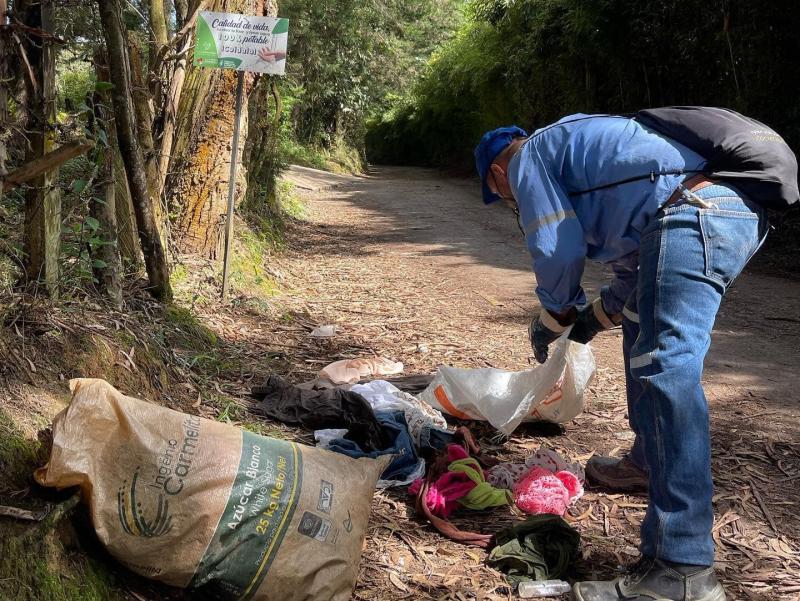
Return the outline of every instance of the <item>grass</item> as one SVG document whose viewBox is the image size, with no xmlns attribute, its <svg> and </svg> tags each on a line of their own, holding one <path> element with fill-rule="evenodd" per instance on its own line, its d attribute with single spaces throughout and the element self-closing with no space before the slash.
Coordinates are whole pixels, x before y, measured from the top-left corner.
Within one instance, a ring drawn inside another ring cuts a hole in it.
<svg viewBox="0 0 800 601">
<path fill-rule="evenodd" d="M 204 349 L 215 348 L 219 341 L 217 335 L 207 327 L 203 325 L 197 317 L 189 310 L 174 304 L 166 307 L 164 313 L 166 323 L 171 326 L 169 334 L 169 344 L 189 349 Z"/>
<path fill-rule="evenodd" d="M 113 601 L 123 598 L 115 588 L 114 579 L 103 565 L 83 553 L 70 551 L 57 539 L 56 532 L 52 531 L 39 540 L 31 536 L 0 536 L 0 598 L 4 601 Z"/>
<path fill-rule="evenodd" d="M 341 174 L 359 174 L 363 171 L 364 165 L 361 153 L 356 149 L 349 146 L 343 141 L 337 141 L 330 149 L 314 146 L 304 145 L 290 139 L 281 141 L 281 160 L 286 163 L 299 165 Z"/>
<path fill-rule="evenodd" d="M 8 414 L 0 409 L 0 472 L 2 472 L 2 485 L 0 491 L 6 486 L 17 490 L 26 488 L 30 482 L 32 472 L 39 463 L 41 458 L 41 444 L 37 441 L 26 438 L 21 431 L 17 428 L 12 419 Z"/>
<path fill-rule="evenodd" d="M 274 296 L 278 291 L 277 285 L 267 272 L 265 268 L 269 256 L 279 241 L 275 234 L 275 230 L 265 228 L 258 229 L 244 228 L 238 232 L 236 244 L 232 258 L 230 275 L 232 284 L 238 289 L 257 296 L 268 297 Z"/>
<path fill-rule="evenodd" d="M 114 588 L 113 578 L 105 567 L 82 552 L 65 548 L 58 535 L 61 527 L 39 532 L 30 524 L 4 519 L 0 521 L 0 599 L 7 601 L 111 601 L 122 598 Z M 25 437 L 9 414 L 0 409 L 0 496 L 30 487 L 34 469 L 44 463 L 44 447 L 39 441 Z M 15 498 L 0 501 L 12 505 L 25 506 L 27 501 Z M 68 533 L 71 526 L 64 524 Z"/>
</svg>

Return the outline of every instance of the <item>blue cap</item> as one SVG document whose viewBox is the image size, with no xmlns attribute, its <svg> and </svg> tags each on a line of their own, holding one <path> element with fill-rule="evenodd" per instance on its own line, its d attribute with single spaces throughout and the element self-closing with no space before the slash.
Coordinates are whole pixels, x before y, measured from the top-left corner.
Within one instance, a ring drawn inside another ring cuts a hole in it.
<svg viewBox="0 0 800 601">
<path fill-rule="evenodd" d="M 500 196 L 491 192 L 488 186 L 487 179 L 491 165 L 497 157 L 515 138 L 528 136 L 527 132 L 516 126 L 509 126 L 495 129 L 484 134 L 474 152 L 477 170 L 482 183 L 483 199 L 485 205 L 500 200 Z"/>
</svg>

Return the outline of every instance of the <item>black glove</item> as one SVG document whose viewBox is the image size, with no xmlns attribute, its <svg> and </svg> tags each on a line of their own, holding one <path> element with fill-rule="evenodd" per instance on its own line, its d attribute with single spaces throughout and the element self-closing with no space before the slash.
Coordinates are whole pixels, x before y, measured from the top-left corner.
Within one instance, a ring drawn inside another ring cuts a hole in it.
<svg viewBox="0 0 800 601">
<path fill-rule="evenodd" d="M 540 363 L 545 363 L 548 356 L 548 346 L 553 342 L 565 331 L 568 326 L 561 325 L 544 307 L 539 314 L 533 318 L 530 324 L 528 333 L 530 341 L 536 360 Z"/>
<path fill-rule="evenodd" d="M 599 297 L 590 304 L 586 305 L 578 310 L 577 318 L 568 337 L 569 339 L 583 344 L 587 344 L 600 332 L 614 327 L 621 322 L 621 317 L 619 314 L 609 316 L 606 312 Z"/>
</svg>

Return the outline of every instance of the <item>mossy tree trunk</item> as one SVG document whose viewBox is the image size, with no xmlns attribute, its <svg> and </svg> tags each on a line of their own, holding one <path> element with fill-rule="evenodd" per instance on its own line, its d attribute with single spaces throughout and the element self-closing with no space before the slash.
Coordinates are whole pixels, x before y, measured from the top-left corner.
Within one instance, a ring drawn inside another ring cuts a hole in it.
<svg viewBox="0 0 800 601">
<path fill-rule="evenodd" d="M 172 297 L 166 248 L 163 243 L 154 207 L 158 200 L 152 197 L 147 184 L 145 163 L 136 133 L 136 119 L 132 98 L 130 64 L 125 32 L 122 20 L 122 11 L 120 0 L 98 0 L 99 9 L 110 67 L 110 80 L 113 85 L 112 94 L 116 131 L 135 212 L 140 241 L 152 294 L 158 299 L 168 301 Z"/>
<path fill-rule="evenodd" d="M 113 124 L 110 93 L 98 91 L 93 96 L 93 120 L 96 125 L 96 131 L 104 131 L 107 144 L 97 147 L 99 159 L 102 163 L 101 172 L 97 186 L 98 195 L 90 201 L 90 214 L 99 222 L 99 242 L 91 243 L 93 271 L 99 287 L 117 308 L 122 307 L 122 292 L 120 282 L 122 268 L 118 240 L 116 182 L 120 174 L 116 174 L 115 155 L 118 144 Z M 99 51 L 95 57 L 95 62 L 98 81 L 108 81 L 109 73 L 105 58 Z"/>
<path fill-rule="evenodd" d="M 172 213 L 176 215 L 172 233 L 178 251 L 215 258 L 220 254 L 225 218 L 234 116 L 236 71 L 198 68 L 190 65 L 187 70 L 175 126 L 175 134 L 165 192 Z M 274 16 L 277 12 L 277 5 L 272 0 L 215 0 L 208 10 Z M 245 146 L 247 134 L 247 99 L 252 88 L 253 76 L 247 73 L 245 80 L 240 149 Z M 242 198 L 246 186 L 246 179 L 241 168 L 236 180 L 237 198 Z"/>
</svg>

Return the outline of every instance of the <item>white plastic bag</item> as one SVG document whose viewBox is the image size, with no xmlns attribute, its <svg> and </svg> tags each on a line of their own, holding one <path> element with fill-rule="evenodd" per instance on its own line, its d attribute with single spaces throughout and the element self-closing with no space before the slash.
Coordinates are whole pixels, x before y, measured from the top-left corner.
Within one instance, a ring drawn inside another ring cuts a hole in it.
<svg viewBox="0 0 800 601">
<path fill-rule="evenodd" d="M 527 371 L 513 372 L 492 368 L 466 369 L 440 366 L 432 382 L 418 397 L 433 407 L 461 419 L 486 420 L 504 434 L 510 435 L 522 421 L 548 421 L 558 423 L 568 422 L 582 411 L 584 392 L 595 375 L 595 363 L 592 351 L 588 346 L 567 340 L 568 331 L 550 347 L 550 355 L 546 363 Z"/>
</svg>

